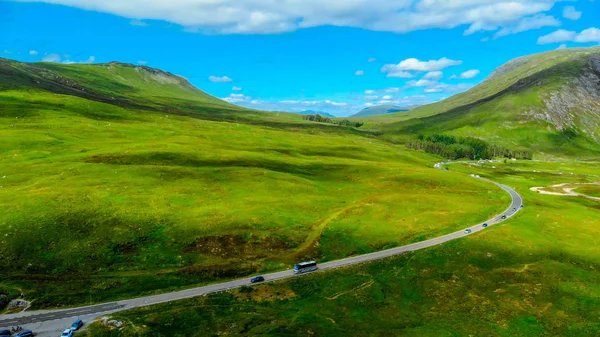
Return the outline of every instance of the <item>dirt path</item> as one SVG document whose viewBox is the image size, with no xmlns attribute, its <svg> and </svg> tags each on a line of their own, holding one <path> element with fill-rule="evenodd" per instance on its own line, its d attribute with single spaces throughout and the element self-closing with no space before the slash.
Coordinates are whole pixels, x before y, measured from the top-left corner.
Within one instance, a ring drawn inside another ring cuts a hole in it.
<svg viewBox="0 0 600 337">
<path fill-rule="evenodd" d="M 529 190 L 542 194 L 547 195 L 566 196 L 581 197 L 586 198 L 591 200 L 600 201 L 600 198 L 586 195 L 575 191 L 579 187 L 587 185 L 593 185 L 600 186 L 600 182 L 593 183 L 564 183 L 550 186 L 546 187 L 533 187 Z"/>
</svg>

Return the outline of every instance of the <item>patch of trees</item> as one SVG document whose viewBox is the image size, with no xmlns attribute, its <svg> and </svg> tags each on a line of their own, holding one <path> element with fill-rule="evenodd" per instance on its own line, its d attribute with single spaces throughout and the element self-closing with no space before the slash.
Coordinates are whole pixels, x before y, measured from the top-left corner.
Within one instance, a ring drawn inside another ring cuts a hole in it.
<svg viewBox="0 0 600 337">
<path fill-rule="evenodd" d="M 314 115 L 304 115 L 302 119 L 317 122 L 333 124 L 350 127 L 353 127 L 358 128 L 364 125 L 364 123 L 362 122 L 353 122 L 345 119 L 343 120 L 335 120 L 328 117 L 321 116 L 318 114 Z"/>
<path fill-rule="evenodd" d="M 526 159 L 530 160 L 534 157 L 531 151 L 523 150 L 514 150 L 490 144 L 480 139 L 469 137 L 460 137 L 434 134 L 426 136 L 420 134 L 417 140 L 411 141 L 406 144 L 408 149 L 417 150 L 422 150 L 426 152 L 438 155 L 451 160 L 464 159 L 478 160 L 481 159 L 491 159 L 499 157 L 507 158 Z"/>
</svg>

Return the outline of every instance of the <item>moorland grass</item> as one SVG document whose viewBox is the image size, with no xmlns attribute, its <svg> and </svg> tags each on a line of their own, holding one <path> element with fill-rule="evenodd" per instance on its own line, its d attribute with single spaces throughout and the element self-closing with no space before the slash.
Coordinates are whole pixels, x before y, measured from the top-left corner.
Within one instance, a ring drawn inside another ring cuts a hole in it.
<svg viewBox="0 0 600 337">
<path fill-rule="evenodd" d="M 290 114 L 271 114 L 263 119 L 266 123 L 240 118 L 240 122 L 204 120 L 200 115 L 190 116 L 110 104 L 71 95 L 14 89 L 0 92 L 0 128 L 3 140 L 0 144 L 0 269 L 0 286 L 23 291 L 36 308 L 76 305 L 137 296 L 291 267 L 296 262 L 307 259 L 329 260 L 379 250 L 444 234 L 483 220 L 501 211 L 510 199 L 493 185 L 465 177 L 449 175 L 431 167 L 436 158 L 408 150 L 368 133 L 340 127 L 304 125 L 300 115 L 290 122 Z M 244 117 L 245 109 L 234 113 Z"/>
<path fill-rule="evenodd" d="M 308 275 L 294 279 L 118 313 L 112 316 L 126 323 L 123 330 L 108 330 L 95 323 L 85 332 L 89 336 L 242 336 L 304 335 L 325 336 L 341 335 L 364 336 L 592 336 L 600 334 L 600 254 L 597 248 L 600 231 L 600 203 L 580 198 L 540 195 L 528 189 L 534 186 L 545 186 L 567 182 L 590 182 L 598 179 L 597 163 L 570 162 L 552 163 L 512 162 L 485 165 L 451 165 L 449 174 L 456 175 L 474 173 L 514 187 L 524 197 L 525 209 L 508 221 L 471 236 L 420 251 L 366 264 Z"/>
</svg>

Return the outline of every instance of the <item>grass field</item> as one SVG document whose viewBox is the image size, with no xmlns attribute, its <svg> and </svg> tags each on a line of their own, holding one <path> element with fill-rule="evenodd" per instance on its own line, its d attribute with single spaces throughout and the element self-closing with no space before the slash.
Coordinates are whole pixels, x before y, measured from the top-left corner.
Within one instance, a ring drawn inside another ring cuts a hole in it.
<svg viewBox="0 0 600 337">
<path fill-rule="evenodd" d="M 205 120 L 204 100 L 194 109 L 164 113 L 145 106 L 117 105 L 87 98 L 53 92 L 14 88 L 0 92 L 0 129 L 4 139 L 0 144 L 0 207 L 5 211 L 0 214 L 0 283 L 5 294 L 24 292 L 35 308 L 75 305 L 142 295 L 291 267 L 296 262 L 312 258 L 322 261 L 374 251 L 447 233 L 484 219 L 504 209 L 509 197 L 492 185 L 464 177 L 452 176 L 431 167 L 436 159 L 395 145 L 366 132 L 314 123 L 307 124 L 297 115 L 227 110 L 227 121 Z M 152 94 L 155 87 L 140 83 L 141 93 Z M 135 94 L 131 101 L 144 102 Z"/>
<path fill-rule="evenodd" d="M 324 336 L 342 335 L 363 336 L 594 336 L 600 334 L 600 253 L 597 248 L 600 231 L 600 203 L 580 198 L 540 195 L 528 189 L 534 186 L 546 186 L 568 182 L 589 182 L 598 180 L 597 163 L 571 162 L 554 163 L 510 162 L 480 166 L 454 165 L 449 166 L 452 175 L 474 173 L 503 183 L 517 189 L 524 198 L 525 208 L 515 217 L 504 223 L 472 236 L 429 249 L 359 266 L 312 274 L 290 280 L 119 313 L 112 316 L 125 322 L 125 329 L 109 331 L 95 323 L 89 329 L 87 336 L 201 336 L 238 335 L 269 336 L 273 335 Z"/>
</svg>

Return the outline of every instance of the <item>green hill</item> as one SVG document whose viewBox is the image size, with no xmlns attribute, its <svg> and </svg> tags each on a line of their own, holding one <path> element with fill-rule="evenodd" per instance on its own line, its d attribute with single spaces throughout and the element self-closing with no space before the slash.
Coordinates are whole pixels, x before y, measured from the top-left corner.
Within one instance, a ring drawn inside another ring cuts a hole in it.
<svg viewBox="0 0 600 337">
<path fill-rule="evenodd" d="M 156 69 L 114 63 L 95 65 L 30 64 L 2 60 L 0 96 L 0 264 L 0 296 L 0 311 L 10 297 L 23 291 L 36 308 L 113 300 L 287 268 L 299 260 L 314 258 L 323 261 L 377 250 L 446 233 L 484 219 L 504 208 L 507 196 L 502 193 L 489 193 L 489 184 L 461 176 L 445 179 L 445 173 L 431 167 L 437 158 L 400 148 L 370 132 L 306 121 L 298 114 L 268 113 L 237 107 L 200 92 L 181 78 Z M 487 200 L 485 208 L 476 204 L 481 199 Z"/>
<path fill-rule="evenodd" d="M 461 136 L 471 136 L 487 140 L 498 145 L 516 148 L 533 150 L 539 156 L 578 156 L 589 157 L 596 156 L 600 150 L 600 48 L 596 48 L 559 50 L 516 59 L 497 69 L 488 79 L 469 91 L 459 94 L 441 102 L 421 107 L 411 111 L 411 116 L 416 118 L 410 120 L 390 123 L 380 126 L 383 130 L 405 136 L 440 133 Z"/>
</svg>

